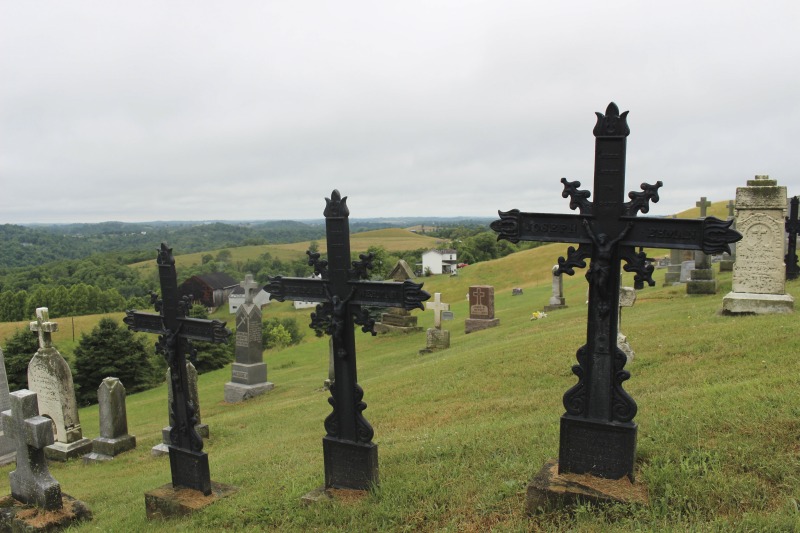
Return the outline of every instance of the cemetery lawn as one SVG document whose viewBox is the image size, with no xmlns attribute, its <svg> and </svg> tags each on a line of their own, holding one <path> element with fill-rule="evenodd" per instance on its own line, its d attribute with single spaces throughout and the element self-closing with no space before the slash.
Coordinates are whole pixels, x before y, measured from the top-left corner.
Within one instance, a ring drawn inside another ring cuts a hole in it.
<svg viewBox="0 0 800 533">
<path fill-rule="evenodd" d="M 490 531 L 786 531 L 800 529 L 800 404 L 798 400 L 799 341 L 796 315 L 719 317 L 722 298 L 730 289 L 730 273 L 722 273 L 717 296 L 685 296 L 685 287 L 661 287 L 665 270 L 656 271 L 657 286 L 639 291 L 635 307 L 623 310 L 622 327 L 636 353 L 625 388 L 639 404 L 637 478 L 648 490 L 650 506 L 579 507 L 572 513 L 552 509 L 529 519 L 523 512 L 525 485 L 547 460 L 557 456 L 562 394 L 577 381 L 570 371 L 586 333 L 585 269 L 565 279 L 566 309 L 550 312 L 546 318 L 531 322 L 532 311 L 541 311 L 550 296 L 550 269 L 565 246 L 549 245 L 462 269 L 458 275 L 421 278 L 429 292 L 441 292 L 456 316 L 442 325 L 452 333 L 451 349 L 422 356 L 417 353 L 425 344 L 424 334 L 381 336 L 357 335 L 359 377 L 379 452 L 381 485 L 362 497 L 304 507 L 299 497 L 323 484 L 322 443 L 324 419 L 331 410 L 321 384 L 327 376 L 327 339 L 316 339 L 310 331 L 301 345 L 264 355 L 275 390 L 242 404 L 224 404 L 223 387 L 230 377 L 230 367 L 199 376 L 202 420 L 210 426 L 211 438 L 206 444 L 213 480 L 239 487 L 239 491 L 188 518 L 146 522 L 143 493 L 170 482 L 168 458 L 149 455 L 167 421 L 165 386 L 128 397 L 128 423 L 139 447 L 106 464 L 85 466 L 78 460 L 49 466 L 65 492 L 89 504 L 95 521 L 73 528 L 77 531 Z M 466 294 L 469 284 L 494 284 L 499 327 L 465 335 Z M 98 436 L 97 406 L 80 410 L 85 437 Z M 268 306 L 263 313 L 295 314 L 302 323 L 309 311 Z M 7 494 L 10 465 L 0 468 L 0 494 Z M 424 329 L 432 325 L 432 313 L 415 311 Z M 788 291 L 800 300 L 800 282 L 789 282 Z M 523 287 L 524 295 L 511 297 L 511 287 Z"/>
</svg>

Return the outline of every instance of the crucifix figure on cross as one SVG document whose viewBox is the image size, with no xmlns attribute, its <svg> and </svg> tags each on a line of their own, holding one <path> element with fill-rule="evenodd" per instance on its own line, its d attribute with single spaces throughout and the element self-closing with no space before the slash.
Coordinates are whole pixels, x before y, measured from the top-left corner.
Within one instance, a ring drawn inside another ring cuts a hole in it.
<svg viewBox="0 0 800 533">
<path fill-rule="evenodd" d="M 357 381 L 354 325 L 362 325 L 362 331 L 375 335 L 374 321 L 362 306 L 383 307 L 401 307 L 407 310 L 424 308 L 422 302 L 431 297 L 420 285 L 409 280 L 402 282 L 367 281 L 372 264 L 372 254 L 360 254 L 360 261 L 351 261 L 350 251 L 349 210 L 345 198 L 336 189 L 326 201 L 325 215 L 328 261 L 321 260 L 319 253 L 308 251 L 309 262 L 318 278 L 271 277 L 264 289 L 272 298 L 282 302 L 286 299 L 319 302 L 315 312 L 311 314 L 311 328 L 331 336 L 335 379 L 330 387 L 331 396 L 328 400 L 333 409 L 323 424 L 327 433 L 323 440 L 323 451 L 325 467 L 325 488 L 339 488 L 364 490 L 378 483 L 377 445 L 372 442 L 374 430 L 362 414 L 367 405 L 362 401 L 364 393 Z"/>
<path fill-rule="evenodd" d="M 526 213 L 515 210 L 499 212 L 500 218 L 490 224 L 499 237 L 515 243 L 523 240 L 578 243 L 578 248 L 570 246 L 566 257 L 558 257 L 558 272 L 573 275 L 575 267 L 586 267 L 586 259 L 591 258 L 591 265 L 586 275 L 589 286 L 589 305 L 586 344 L 577 351 L 578 364 L 572 369 L 579 381 L 564 394 L 563 402 L 566 412 L 562 417 L 558 468 L 561 473 L 590 473 L 599 477 L 618 479 L 626 475 L 633 479 L 637 425 L 632 421 L 637 411 L 636 403 L 621 386 L 631 376 L 624 368 L 627 359 L 617 345 L 620 274 L 620 261 L 625 261 L 624 271 L 635 273 L 634 282 L 636 290 L 655 283 L 652 278 L 653 266 L 641 247 L 689 249 L 716 253 L 728 250 L 728 244 L 740 239 L 741 235 L 730 229 L 731 221 L 725 222 L 712 217 L 701 219 L 647 218 L 636 216 L 638 212 L 648 213 L 650 201 L 657 202 L 661 180 L 654 185 L 643 183 L 640 192 L 628 192 L 629 202 L 624 202 L 626 141 L 630 131 L 627 124 L 627 111 L 621 114 L 613 101 L 604 114 L 597 112 L 594 182 L 594 200 L 589 202 L 590 191 L 580 189 L 580 182 L 561 179 L 564 189 L 561 197 L 570 198 L 570 208 L 580 210 L 578 215 Z"/>
</svg>

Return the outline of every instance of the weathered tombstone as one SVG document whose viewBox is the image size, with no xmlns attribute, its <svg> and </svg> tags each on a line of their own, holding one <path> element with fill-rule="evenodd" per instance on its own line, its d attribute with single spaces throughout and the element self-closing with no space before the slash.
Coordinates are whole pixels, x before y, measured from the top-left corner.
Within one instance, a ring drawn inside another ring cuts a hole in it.
<svg viewBox="0 0 800 533">
<path fill-rule="evenodd" d="M 199 398 L 198 385 L 197 381 L 198 375 L 196 368 L 191 361 L 186 361 L 186 374 L 188 386 L 188 396 L 194 409 L 195 430 L 200 437 L 207 440 L 211 434 L 208 425 L 202 422 L 201 408 Z M 168 396 L 168 400 L 167 404 L 169 425 L 162 428 L 162 442 L 151 449 L 152 456 L 168 455 L 172 428 L 176 424 L 175 415 L 172 406 L 174 400 L 173 389 L 173 381 L 171 378 L 171 370 L 169 367 L 166 372 L 166 379 Z"/>
<path fill-rule="evenodd" d="M 735 259 L 735 244 L 730 244 L 731 252 L 729 253 L 724 253 L 722 259 L 719 264 L 719 268 L 721 272 L 732 271 Z M 728 220 L 734 220 L 732 227 L 735 229 L 735 219 L 734 215 L 735 205 L 734 201 L 730 200 L 727 205 L 728 211 Z"/>
<path fill-rule="evenodd" d="M 10 409 L 2 411 L 0 418 L 4 433 L 15 441 L 17 449 L 16 469 L 9 474 L 11 495 L 0 499 L 0 528 L 4 531 L 54 531 L 80 520 L 91 520 L 92 516 L 85 504 L 63 493 L 57 480 L 53 478 L 48 469 L 44 448 L 54 442 L 52 421 L 46 417 L 39 415 L 36 393 L 26 389 L 10 393 Z M 31 508 L 37 508 L 45 512 L 30 512 Z"/>
<path fill-rule="evenodd" d="M 0 349 L 0 412 L 10 409 L 9 389 L 6 371 L 4 361 L 4 355 L 2 349 Z M 4 434 L 0 425 L 0 465 L 4 465 L 14 461 L 16 454 L 16 443 Z"/>
<path fill-rule="evenodd" d="M 424 354 L 439 350 L 450 348 L 450 331 L 441 329 L 442 312 L 449 311 L 450 305 L 441 301 L 441 293 L 434 293 L 434 302 L 426 302 L 425 306 L 434 312 L 434 327 L 427 330 L 426 339 L 426 348 L 421 350 L 419 354 Z"/>
<path fill-rule="evenodd" d="M 687 294 L 716 294 L 717 288 L 717 283 L 715 279 L 710 257 L 702 251 L 695 251 L 695 267 L 690 273 L 690 277 L 686 287 Z M 700 208 L 700 217 L 704 219 L 707 215 L 707 207 L 711 206 L 711 202 L 707 201 L 706 197 L 701 197 L 700 201 L 696 202 L 696 206 Z"/>
<path fill-rule="evenodd" d="M 670 251 L 669 262 L 665 276 L 664 286 L 672 286 L 681 283 L 681 251 L 677 249 L 671 249 Z M 677 218 L 676 214 L 671 218 Z"/>
<path fill-rule="evenodd" d="M 350 262 L 349 210 L 338 190 L 333 190 L 331 198 L 327 198 L 325 211 L 328 261 L 320 260 L 320 253 L 309 253 L 309 261 L 320 279 L 272 277 L 264 288 L 275 300 L 296 299 L 320 302 L 312 316 L 311 327 L 332 336 L 334 351 L 335 380 L 330 388 L 333 411 L 325 420 L 326 435 L 323 439 L 325 484 L 323 488 L 304 497 L 304 502 L 326 497 L 328 488 L 364 490 L 379 483 L 378 476 L 377 445 L 372 442 L 374 430 L 361 413 L 367 407 L 363 400 L 363 391 L 357 382 L 354 324 L 362 325 L 362 331 L 373 333 L 374 322 L 361 306 L 385 307 L 401 306 L 407 309 L 424 308 L 422 302 L 431 296 L 420 285 L 408 280 L 401 283 L 368 281 L 372 254 L 362 254 L 360 261 Z"/>
<path fill-rule="evenodd" d="M 785 222 L 785 230 L 788 235 L 788 241 L 787 252 L 785 256 L 786 272 L 786 280 L 792 280 L 797 279 L 800 274 L 800 265 L 798 265 L 798 257 L 796 252 L 797 236 L 800 231 L 800 220 L 798 220 L 798 207 L 800 203 L 800 198 L 797 195 L 790 200 L 790 213 Z"/>
<path fill-rule="evenodd" d="M 622 308 L 627 307 L 632 307 L 636 300 L 636 290 L 632 287 L 620 287 L 619 298 L 619 311 L 618 326 L 621 326 L 622 316 Z M 626 336 L 618 328 L 617 341 L 618 346 L 626 356 L 627 362 L 631 362 L 635 358 L 635 353 L 629 343 Z"/>
<path fill-rule="evenodd" d="M 52 333 L 58 330 L 57 323 L 50 321 L 47 307 L 43 307 L 36 310 L 37 321 L 30 323 L 30 329 L 39 335 L 39 349 L 28 364 L 28 383 L 30 390 L 37 394 L 39 413 L 51 419 L 54 423 L 55 441 L 44 450 L 49 460 L 64 461 L 90 453 L 92 445 L 91 440 L 83 437 L 71 371 L 68 364 L 52 344 Z"/>
<path fill-rule="evenodd" d="M 679 219 L 636 217 L 637 212 L 648 213 L 650 201 L 657 201 L 661 182 L 641 185 L 642 192 L 629 192 L 630 202 L 624 202 L 626 139 L 629 133 L 626 112 L 621 115 L 616 105 L 611 103 L 604 114 L 597 113 L 594 182 L 594 201 L 589 201 L 590 191 L 578 189 L 580 182 L 561 179 L 564 189 L 561 196 L 570 198 L 570 208 L 580 210 L 580 215 L 523 213 L 518 210 L 499 212 L 500 219 L 490 223 L 499 238 L 513 242 L 534 241 L 579 243 L 577 248 L 569 246 L 567 256 L 558 258 L 560 271 L 573 276 L 575 267 L 585 267 L 587 257 L 592 259 L 586 275 L 589 286 L 587 341 L 577 352 L 578 365 L 572 368 L 579 381 L 564 394 L 563 402 L 566 412 L 562 415 L 558 462 L 548 462 L 528 487 L 527 510 L 531 513 L 551 499 L 573 500 L 587 494 L 570 486 L 561 491 L 556 488 L 562 474 L 587 474 L 586 478 L 633 479 L 637 426 L 633 421 L 637 411 L 636 403 L 621 386 L 631 375 L 624 368 L 627 359 L 617 345 L 620 274 L 620 260 L 626 261 L 625 271 L 634 273 L 634 288 L 643 288 L 645 282 L 652 286 L 656 283 L 652 278 L 653 267 L 640 247 L 701 249 L 708 253 L 726 252 L 728 243 L 741 237 L 729 228 L 730 224 L 712 217 L 701 219 Z M 610 491 L 604 493 L 601 486 L 594 499 L 614 499 Z"/>
<path fill-rule="evenodd" d="M 465 321 L 465 333 L 469 333 L 497 326 L 500 320 L 494 316 L 494 286 L 479 285 L 477 286 L 471 286 L 468 293 L 470 310 L 470 316 Z"/>
<path fill-rule="evenodd" d="M 563 287 L 563 279 L 559 269 L 559 265 L 554 265 L 552 269 L 552 294 L 549 300 L 549 304 L 544 307 L 544 312 L 549 312 L 554 310 L 566 308 L 567 307 L 564 296 Z"/>
<path fill-rule="evenodd" d="M 679 283 L 688 283 L 691 279 L 691 273 L 695 268 L 695 260 L 686 260 L 681 262 L 681 268 L 679 280 Z"/>
<path fill-rule="evenodd" d="M 84 463 L 105 462 L 122 453 L 133 449 L 137 446 L 135 436 L 128 434 L 126 403 L 126 391 L 120 380 L 115 377 L 108 377 L 103 380 L 98 388 L 99 421 L 100 427 L 100 437 L 93 439 L 92 452 L 83 457 Z"/>
<path fill-rule="evenodd" d="M 786 187 L 777 185 L 777 180 L 770 180 L 768 176 L 756 176 L 754 180 L 747 180 L 747 187 L 738 187 L 736 194 L 736 225 L 744 237 L 737 247 L 737 254 L 733 272 L 732 291 L 723 298 L 723 314 L 757 314 L 788 313 L 793 311 L 794 299 L 785 290 L 784 239 L 786 199 Z"/>
<path fill-rule="evenodd" d="M 512 296 L 516 296 L 523 295 L 523 289 L 520 287 L 514 287 L 516 288 L 512 288 Z"/>
<path fill-rule="evenodd" d="M 226 402 L 235 403 L 258 396 L 274 388 L 274 384 L 267 381 L 267 365 L 263 361 L 262 320 L 261 308 L 253 303 L 254 292 L 261 287 L 253 279 L 252 275 L 248 274 L 240 284 L 245 293 L 245 302 L 238 308 L 236 317 L 235 358 L 231 372 L 232 376 L 231 381 L 225 384 L 224 391 L 224 398 Z"/>
<path fill-rule="evenodd" d="M 412 333 L 421 331 L 423 329 L 417 326 L 418 320 L 417 316 L 411 315 L 410 311 L 402 307 L 388 307 L 385 313 L 381 314 L 380 321 L 375 323 L 374 327 L 374 331 L 379 334 L 392 333 Z M 400 259 L 389 275 L 389 279 L 400 283 L 413 278 L 413 273 L 411 269 L 405 261 Z"/>
<path fill-rule="evenodd" d="M 202 451 L 204 441 L 195 428 L 197 421 L 197 407 L 191 396 L 186 357 L 192 350 L 190 340 L 209 342 L 225 342 L 230 334 L 222 321 L 190 318 L 186 316 L 192 300 L 187 296 L 179 297 L 175 262 L 171 248 L 162 242 L 157 259 L 162 299 L 152 296 L 155 309 L 159 314 L 143 313 L 133 310 L 127 311 L 123 321 L 131 330 L 159 334 L 157 349 L 165 358 L 170 368 L 169 381 L 171 385 L 170 413 L 175 417 L 171 422 L 169 454 L 172 483 L 145 493 L 146 517 L 151 518 L 189 513 L 235 491 L 235 488 L 211 481 L 207 454 Z M 187 505 L 187 501 L 202 501 L 202 505 L 196 506 Z M 211 498 L 194 498 L 195 491 L 199 492 Z"/>
</svg>

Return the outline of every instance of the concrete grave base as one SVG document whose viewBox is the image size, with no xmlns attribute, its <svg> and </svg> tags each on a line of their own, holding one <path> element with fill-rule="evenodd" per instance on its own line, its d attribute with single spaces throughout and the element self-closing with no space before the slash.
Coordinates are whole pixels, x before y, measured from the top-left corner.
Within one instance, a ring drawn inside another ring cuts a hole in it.
<svg viewBox="0 0 800 533">
<path fill-rule="evenodd" d="M 723 314 L 733 315 L 742 314 L 767 314 L 790 313 L 794 311 L 794 298 L 789 294 L 780 295 L 730 292 L 723 299 L 723 306 L 722 310 Z"/>
<path fill-rule="evenodd" d="M 0 466 L 12 463 L 16 460 L 16 451 L 13 451 L 0 456 Z"/>
<path fill-rule="evenodd" d="M 644 486 L 630 481 L 626 475 L 617 480 L 600 478 L 587 474 L 558 473 L 558 461 L 551 458 L 534 477 L 528 485 L 526 490 L 525 509 L 526 514 L 531 515 L 556 507 L 568 507 L 584 502 L 589 502 L 593 504 L 616 503 L 629 503 L 648 504 L 648 496 Z"/>
<path fill-rule="evenodd" d="M 365 490 L 343 489 L 339 489 L 320 487 L 313 490 L 301 497 L 301 504 L 308 506 L 323 502 L 329 502 L 333 501 L 338 502 L 347 503 L 360 500 L 368 496 L 369 492 Z"/>
<path fill-rule="evenodd" d="M 123 436 L 114 438 L 98 437 L 93 440 L 92 452 L 105 455 L 112 456 L 112 457 L 135 448 L 136 446 L 136 441 L 135 436 L 129 435 L 125 435 Z"/>
<path fill-rule="evenodd" d="M 232 382 L 225 383 L 224 392 L 224 401 L 230 403 L 238 403 L 260 395 L 275 388 L 273 382 L 266 382 L 255 384 L 244 384 Z"/>
<path fill-rule="evenodd" d="M 723 259 L 723 260 L 719 262 L 719 266 L 720 272 L 733 271 L 734 260 L 727 260 Z"/>
<path fill-rule="evenodd" d="M 211 494 L 205 495 L 199 491 L 183 487 L 174 487 L 170 482 L 158 488 L 145 493 L 145 499 L 146 515 L 149 520 L 158 519 L 164 519 L 177 516 L 186 516 L 238 491 L 237 487 L 211 481 Z"/>
<path fill-rule="evenodd" d="M 0 499 L 0 531 L 28 532 L 43 531 L 58 531 L 80 521 L 92 521 L 92 514 L 86 504 L 62 492 L 62 508 L 58 510 L 46 511 L 34 505 L 25 504 L 8 495 Z"/>
<path fill-rule="evenodd" d="M 687 294 L 716 294 L 717 290 L 717 284 L 716 280 L 690 280 L 686 285 L 686 290 Z"/>
<path fill-rule="evenodd" d="M 161 443 L 151 448 L 151 454 L 153 457 L 157 457 L 170 454 L 169 453 L 168 445 Z"/>
<path fill-rule="evenodd" d="M 424 329 L 421 327 L 405 327 L 395 326 L 377 322 L 374 326 L 374 331 L 379 334 L 396 333 L 403 333 L 405 334 L 421 332 Z"/>
<path fill-rule="evenodd" d="M 468 334 L 472 332 L 490 328 L 498 326 L 500 321 L 499 318 L 487 319 L 475 319 L 469 318 L 465 320 L 465 333 Z"/>
<path fill-rule="evenodd" d="M 81 457 L 83 461 L 84 465 L 101 463 L 113 460 L 115 458 L 112 456 L 96 452 L 92 452 Z"/>
<path fill-rule="evenodd" d="M 80 457 L 92 451 L 92 441 L 86 438 L 67 444 L 58 441 L 44 448 L 45 456 L 48 460 L 55 461 L 64 462 L 70 459 Z"/>
<path fill-rule="evenodd" d="M 565 304 L 560 304 L 558 305 L 548 305 L 544 306 L 543 311 L 546 312 L 550 312 L 556 310 L 562 309 L 566 309 L 568 306 Z"/>
</svg>

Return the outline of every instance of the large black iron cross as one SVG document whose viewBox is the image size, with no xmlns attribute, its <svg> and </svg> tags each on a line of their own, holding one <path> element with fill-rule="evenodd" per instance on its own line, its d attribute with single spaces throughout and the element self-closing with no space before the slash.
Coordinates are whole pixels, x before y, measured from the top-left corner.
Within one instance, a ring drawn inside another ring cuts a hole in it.
<svg viewBox="0 0 800 533">
<path fill-rule="evenodd" d="M 366 281 L 371 264 L 372 254 L 360 254 L 361 261 L 351 262 L 349 232 L 349 208 L 337 189 L 326 200 L 325 211 L 328 261 L 320 260 L 320 254 L 308 252 L 309 260 L 319 278 L 300 278 L 272 277 L 264 288 L 271 298 L 280 301 L 287 299 L 320 302 L 312 316 L 311 328 L 330 334 L 333 341 L 335 382 L 330 386 L 331 396 L 328 401 L 334 409 L 323 423 L 327 433 L 323 440 L 326 487 L 356 489 L 363 490 L 378 484 L 377 446 L 372 441 L 373 429 L 362 414 L 367 404 L 362 401 L 363 391 L 357 382 L 354 324 L 362 325 L 362 331 L 374 334 L 374 321 L 361 306 L 417 308 L 424 309 L 423 302 L 431 296 L 418 284 L 406 279 L 403 283 Z"/>
<path fill-rule="evenodd" d="M 626 357 L 616 344 L 618 329 L 618 297 L 620 281 L 620 260 L 626 261 L 625 271 L 633 272 L 636 289 L 655 284 L 651 276 L 653 267 L 640 247 L 670 248 L 700 250 L 710 254 L 729 251 L 728 244 L 741 239 L 741 235 L 730 228 L 731 223 L 711 217 L 703 219 L 636 218 L 637 212 L 648 213 L 650 200 L 657 202 L 661 180 L 654 185 L 643 183 L 640 192 L 628 192 L 629 202 L 624 202 L 626 141 L 629 131 L 626 112 L 621 115 L 613 101 L 604 114 L 597 112 L 594 183 L 594 201 L 589 201 L 590 191 L 578 189 L 580 182 L 563 179 L 563 198 L 570 198 L 570 208 L 579 209 L 580 215 L 525 213 L 518 210 L 499 212 L 500 218 L 491 224 L 499 239 L 578 243 L 578 248 L 569 247 L 567 257 L 558 257 L 559 273 L 574 274 L 574 267 L 585 267 L 587 257 L 592 259 L 586 276 L 590 286 L 587 343 L 577 351 L 578 364 L 572 368 L 579 381 L 565 393 L 563 401 L 566 411 L 561 420 L 559 472 L 591 473 L 600 477 L 617 479 L 627 475 L 632 479 L 635 454 L 636 424 L 632 422 L 637 410 L 636 403 L 621 386 L 631 375 L 624 368 Z"/>
<path fill-rule="evenodd" d="M 800 265 L 798 265 L 798 257 L 796 251 L 796 247 L 797 235 L 800 230 L 800 220 L 798 220 L 798 206 L 800 203 L 800 198 L 796 196 L 790 200 L 790 213 L 785 222 L 785 230 L 788 234 L 788 248 L 785 257 L 786 279 L 791 280 L 797 279 L 800 274 Z"/>
<path fill-rule="evenodd" d="M 169 407 L 175 421 L 170 432 L 169 456 L 173 486 L 181 486 L 200 491 L 207 495 L 211 493 L 211 482 L 207 454 L 202 451 L 203 445 L 202 439 L 195 429 L 197 422 L 195 407 L 190 399 L 186 369 L 186 356 L 194 352 L 189 340 L 224 343 L 230 334 L 222 321 L 190 318 L 186 316 L 191 304 L 190 296 L 179 297 L 175 263 L 171 248 L 162 243 L 157 258 L 161 291 L 161 300 L 154 293 L 152 297 L 155 309 L 159 314 L 143 313 L 132 310 L 127 311 L 123 322 L 134 331 L 160 334 L 156 347 L 157 351 L 164 356 L 170 368 L 173 396 Z"/>
</svg>

